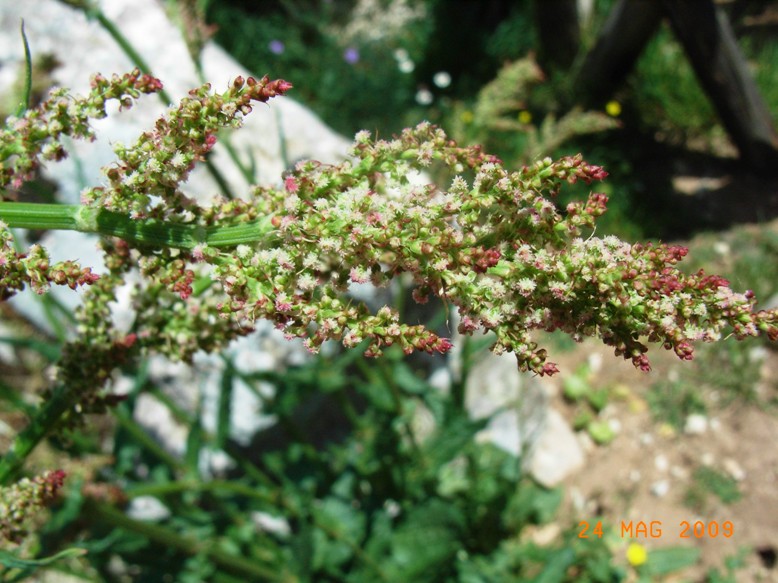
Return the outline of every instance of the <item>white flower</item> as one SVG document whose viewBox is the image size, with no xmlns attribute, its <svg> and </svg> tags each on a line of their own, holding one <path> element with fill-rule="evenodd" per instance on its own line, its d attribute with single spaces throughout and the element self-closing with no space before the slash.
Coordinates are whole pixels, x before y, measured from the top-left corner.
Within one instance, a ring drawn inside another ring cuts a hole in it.
<svg viewBox="0 0 778 583">
<path fill-rule="evenodd" d="M 517 283 L 517 288 L 520 293 L 525 296 L 529 296 L 536 288 L 536 283 L 532 279 L 526 278 L 521 278 Z"/>
</svg>

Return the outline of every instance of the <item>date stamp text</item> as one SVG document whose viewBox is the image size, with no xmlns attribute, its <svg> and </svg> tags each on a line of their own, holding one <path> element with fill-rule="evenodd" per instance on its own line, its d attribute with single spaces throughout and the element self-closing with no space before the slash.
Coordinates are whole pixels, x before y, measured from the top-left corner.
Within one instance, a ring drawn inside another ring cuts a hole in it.
<svg viewBox="0 0 778 583">
<path fill-rule="evenodd" d="M 620 538 L 641 539 L 657 539 L 665 537 L 674 537 L 679 539 L 730 538 L 734 535 L 734 524 L 730 521 L 705 521 L 701 520 L 691 521 L 684 520 L 672 525 L 664 525 L 662 521 L 621 521 L 620 528 Z M 578 526 L 579 530 L 578 538 L 603 538 L 603 529 L 601 520 L 591 525 L 588 521 L 581 521 Z"/>
</svg>

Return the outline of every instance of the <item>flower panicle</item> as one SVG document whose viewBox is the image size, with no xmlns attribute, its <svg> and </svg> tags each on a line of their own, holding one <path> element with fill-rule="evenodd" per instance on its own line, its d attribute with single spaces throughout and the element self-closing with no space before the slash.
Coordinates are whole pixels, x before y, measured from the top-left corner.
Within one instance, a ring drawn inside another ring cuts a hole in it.
<svg viewBox="0 0 778 583">
<path fill-rule="evenodd" d="M 520 369 L 548 376 L 559 369 L 530 337 L 533 330 L 563 331 L 577 340 L 594 335 L 642 370 L 649 370 L 648 343 L 659 344 L 688 361 L 695 341 L 715 341 L 730 330 L 737 339 L 762 334 L 777 339 L 776 311 L 756 312 L 753 294 L 736 294 L 722 277 L 684 274 L 676 268 L 687 252 L 679 246 L 628 244 L 615 237 L 582 236 L 607 209 L 607 196 L 593 191 L 586 200 L 559 208 L 553 198 L 565 184 L 603 180 L 607 173 L 578 155 L 555 160 L 542 159 L 513 173 L 479 147 L 460 147 L 439 128 L 425 122 L 389 140 L 373 140 L 366 131 L 356 135 L 351 158 L 335 166 L 312 161 L 298 163 L 278 188 L 254 188 L 250 202 L 216 200 L 210 207 L 201 207 L 181 193 L 179 185 L 214 146 L 220 129 L 238 127 L 256 102 L 262 103 L 291 89 L 287 81 L 238 77 L 220 94 L 207 85 L 194 89 L 131 146 L 116 144 L 117 162 L 105 170 L 109 185 L 86 192 L 83 202 L 164 228 L 185 225 L 201 229 L 191 248 L 173 249 L 162 240 L 152 249 L 115 246 L 117 265 L 139 264 L 149 284 L 167 289 L 167 296 L 156 291 L 137 327 L 137 348 L 164 350 L 185 359 L 199 348 L 212 349 L 250 328 L 255 318 L 269 319 L 290 338 L 304 338 L 311 351 L 334 339 L 351 348 L 365 342 L 370 357 L 395 344 L 405 351 L 448 352 L 452 342 L 421 326 L 405 324 L 388 306 L 373 312 L 347 295 L 353 285 L 385 286 L 404 273 L 415 286 L 414 299 L 423 302 L 435 295 L 458 308 L 463 335 L 486 330 L 496 334 L 495 352 L 514 352 Z M 55 282 L 73 286 L 97 282 L 92 323 L 99 327 L 109 294 L 93 276 L 72 264 L 49 267 L 46 255 L 33 248 L 25 257 L 13 255 L 6 236 L 0 266 L 6 291 L 28 284 L 38 291 Z M 135 99 L 135 93 L 160 89 L 156 81 L 133 73 L 123 82 L 95 77 L 93 90 L 103 99 Z M 247 227 L 232 249 L 207 244 L 220 229 Z M 448 187 L 430 184 L 420 173 L 434 165 L 449 172 Z M 107 362 L 118 349 L 107 330 L 100 328 Z M 162 305 L 170 312 L 166 321 L 152 315 Z"/>
<path fill-rule="evenodd" d="M 47 251 L 39 245 L 34 245 L 26 252 L 17 252 L 14 247 L 12 233 L 0 221 L 0 301 L 6 300 L 28 285 L 36 293 L 40 295 L 48 291 L 50 285 L 65 285 L 73 289 L 94 284 L 100 277 L 88 267 L 81 267 L 78 263 L 68 260 L 55 263 L 51 262 Z"/>
<path fill-rule="evenodd" d="M 51 91 L 49 98 L 37 107 L 27 110 L 21 118 L 10 117 L 6 120 L 4 128 L 0 129 L 0 186 L 18 189 L 34 176 L 42 161 L 60 161 L 67 156 L 63 142 L 64 137 L 92 140 L 94 136 L 89 122 L 93 119 L 103 119 L 106 115 L 106 103 L 115 99 L 123 109 L 129 109 L 141 94 L 155 93 L 162 89 L 161 81 L 136 70 L 121 76 L 117 75 L 107 78 L 97 74 L 92 79 L 90 92 L 85 96 L 70 96 L 66 89 L 59 88 Z"/>
<path fill-rule="evenodd" d="M 677 245 L 629 244 L 611 236 L 581 238 L 582 228 L 594 228 L 596 219 L 606 211 L 607 195 L 593 192 L 586 201 L 559 210 L 551 199 L 562 184 L 605 179 L 606 171 L 575 156 L 556 161 L 542 160 L 517 172 L 509 172 L 495 159 L 477 150 L 457 147 L 439 128 L 425 123 L 391 140 L 372 140 L 366 132 L 357 135 L 353 150 L 356 160 L 336 165 L 301 163 L 286 177 L 281 196 L 266 190 L 260 193 L 273 216 L 272 248 L 261 245 L 242 254 L 239 267 L 222 260 L 216 277 L 229 282 L 229 314 L 270 318 L 291 337 L 304 337 L 313 351 L 326 340 L 339 340 L 350 347 L 367 340 L 369 356 L 380 354 L 382 347 L 400 343 L 405 350 L 447 351 L 451 344 L 425 330 L 400 323 L 382 311 L 372 316 L 366 308 L 338 303 L 351 283 L 383 285 L 404 272 L 415 282 L 414 300 L 424 303 L 433 294 L 457 306 L 461 319 L 460 334 L 484 330 L 496 333 L 495 352 L 514 352 L 520 369 L 543 375 L 555 374 L 559 369 L 528 336 L 533 330 L 562 331 L 577 339 L 595 335 L 642 371 L 649 371 L 648 344 L 656 342 L 686 361 L 693 357 L 692 342 L 717 340 L 728 329 L 739 339 L 761 333 L 776 338 L 775 312 L 754 312 L 753 295 L 735 293 L 724 278 L 704 274 L 686 275 L 676 268 L 688 251 Z M 410 182 L 407 173 L 437 159 L 456 174 L 448 189 Z M 469 182 L 459 173 L 471 167 L 473 177 Z"/>
<path fill-rule="evenodd" d="M 26 526 L 31 519 L 44 508 L 56 500 L 67 476 L 63 470 L 52 470 L 32 478 L 24 478 L 18 482 L 8 487 L 0 487 L 0 537 L 10 542 L 20 543 L 27 534 Z"/>
<path fill-rule="evenodd" d="M 137 218 L 152 217 L 162 219 L 191 220 L 192 203 L 178 188 L 187 178 L 197 163 L 203 161 L 216 144 L 218 132 L 225 128 L 240 127 L 242 117 L 252 112 L 252 102 L 264 103 L 274 97 L 283 95 L 293 87 L 289 82 L 280 79 L 272 81 L 266 76 L 260 79 L 237 77 L 223 94 L 213 93 L 210 83 L 194 89 L 164 116 L 158 119 L 153 130 L 144 132 L 130 147 L 118 143 L 114 149 L 118 158 L 116 163 L 104 169 L 109 182 L 109 187 L 93 189 L 84 194 L 84 203 L 96 204 L 117 212 L 128 213 Z M 151 205 L 154 197 L 160 199 L 156 205 Z"/>
</svg>

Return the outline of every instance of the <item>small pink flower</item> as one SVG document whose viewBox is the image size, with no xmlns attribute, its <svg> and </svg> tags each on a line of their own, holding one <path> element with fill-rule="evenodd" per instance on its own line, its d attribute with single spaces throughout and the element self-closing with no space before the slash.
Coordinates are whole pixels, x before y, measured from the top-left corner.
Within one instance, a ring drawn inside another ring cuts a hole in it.
<svg viewBox="0 0 778 583">
<path fill-rule="evenodd" d="M 285 180 L 285 187 L 288 192 L 294 194 L 299 190 L 299 186 L 297 182 L 293 176 L 288 176 Z"/>
</svg>

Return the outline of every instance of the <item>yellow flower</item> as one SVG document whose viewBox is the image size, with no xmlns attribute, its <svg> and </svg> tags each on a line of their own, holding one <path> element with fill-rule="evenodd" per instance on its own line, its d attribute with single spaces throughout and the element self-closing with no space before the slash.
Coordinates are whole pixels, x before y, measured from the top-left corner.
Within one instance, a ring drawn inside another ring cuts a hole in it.
<svg viewBox="0 0 778 583">
<path fill-rule="evenodd" d="M 474 118 L 473 112 L 469 110 L 465 110 L 461 112 L 460 117 L 461 121 L 466 124 L 469 124 L 473 122 Z"/>
<path fill-rule="evenodd" d="M 636 543 L 631 543 L 628 547 L 626 553 L 626 558 L 631 565 L 636 567 L 646 563 L 648 556 L 647 551 L 643 545 Z"/>
<path fill-rule="evenodd" d="M 606 104 L 605 109 L 606 113 L 612 117 L 616 117 L 620 115 L 622 111 L 621 105 L 618 101 L 612 100 Z"/>
<path fill-rule="evenodd" d="M 518 117 L 518 121 L 522 124 L 526 124 L 524 125 L 531 123 L 532 119 L 532 115 L 529 111 L 523 110 L 519 112 Z"/>
</svg>

